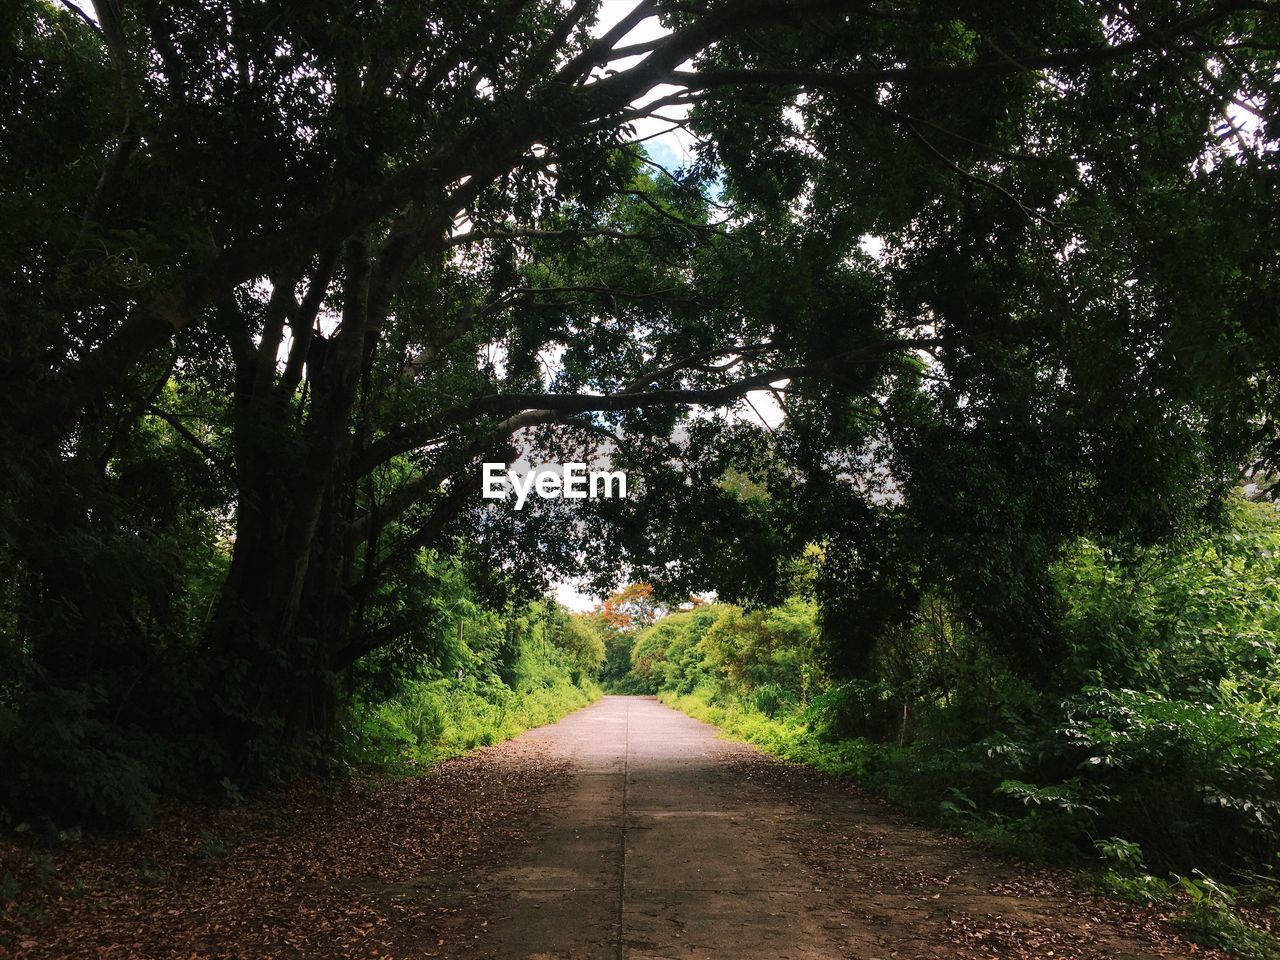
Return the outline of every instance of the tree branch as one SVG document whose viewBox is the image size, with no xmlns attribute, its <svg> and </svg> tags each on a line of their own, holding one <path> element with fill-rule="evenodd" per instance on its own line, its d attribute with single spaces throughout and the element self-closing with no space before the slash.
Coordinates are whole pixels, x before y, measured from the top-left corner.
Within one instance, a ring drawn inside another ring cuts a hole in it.
<svg viewBox="0 0 1280 960">
<path fill-rule="evenodd" d="M 105 44 L 106 38 L 99 24 L 81 8 L 70 0 L 58 0 L 58 4 L 82 20 Z"/>
<path fill-rule="evenodd" d="M 135 115 L 137 96 L 136 80 L 125 34 L 121 23 L 123 11 L 119 0 L 95 0 L 94 6 L 100 28 L 96 31 L 104 41 L 117 74 L 120 98 L 124 109 L 123 125 L 84 212 L 85 220 L 101 221 L 117 184 L 124 175 L 133 152 L 141 141 L 135 127 Z M 66 4 L 87 21 L 88 17 L 77 6 Z"/>
<path fill-rule="evenodd" d="M 570 415 L 591 412 L 612 412 L 678 405 L 714 407 L 723 406 L 751 390 L 764 388 L 777 381 L 816 375 L 830 375 L 850 367 L 878 360 L 887 353 L 944 344 L 943 339 L 892 339 L 808 364 L 775 368 L 750 375 L 720 387 L 630 391 L 608 394 L 511 393 L 483 396 L 445 412 L 427 422 L 413 423 L 385 435 L 362 452 L 355 467 L 358 476 L 396 456 L 414 449 L 437 438 L 448 429 L 487 415 L 502 415 L 520 411 L 532 411 Z"/>
<path fill-rule="evenodd" d="M 164 421 L 181 437 L 201 453 L 228 478 L 235 479 L 236 472 L 231 463 L 205 443 L 187 427 L 181 421 L 177 416 L 152 405 L 147 405 L 146 412 Z"/>
<path fill-rule="evenodd" d="M 647 240 L 658 239 L 660 235 L 656 234 L 609 229 L 567 230 L 556 230 L 532 228 L 490 229 L 477 228 L 451 237 L 446 243 L 446 247 L 454 247 L 490 239 L 560 239 L 577 240 L 598 237 L 602 237 L 623 240 Z"/>
</svg>

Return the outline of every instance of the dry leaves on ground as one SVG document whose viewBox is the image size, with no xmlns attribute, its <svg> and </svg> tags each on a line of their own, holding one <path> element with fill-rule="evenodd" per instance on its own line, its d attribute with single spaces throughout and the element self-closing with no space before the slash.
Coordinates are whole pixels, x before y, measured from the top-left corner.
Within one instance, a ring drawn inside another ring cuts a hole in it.
<svg viewBox="0 0 1280 960">
<path fill-rule="evenodd" d="M 45 850 L 27 834 L 0 840 L 0 873 L 13 877 L 18 892 L 0 917 L 0 957 L 27 958 L 289 958 L 447 956 L 459 938 L 473 939 L 481 925 L 482 890 L 460 886 L 456 878 L 476 871 L 516 843 L 544 793 L 564 771 L 531 741 L 515 741 L 439 764 L 427 775 L 406 780 L 356 783 L 333 792 L 312 783 L 226 810 L 169 802 L 150 829 L 132 835 L 90 836 Z"/>
</svg>

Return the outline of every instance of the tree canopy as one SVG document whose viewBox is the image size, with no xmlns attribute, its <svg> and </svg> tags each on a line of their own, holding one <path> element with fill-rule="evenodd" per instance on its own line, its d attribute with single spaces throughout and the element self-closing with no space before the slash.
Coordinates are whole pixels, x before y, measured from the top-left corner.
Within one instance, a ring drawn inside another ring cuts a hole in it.
<svg viewBox="0 0 1280 960">
<path fill-rule="evenodd" d="M 167 690 L 215 731 L 225 767 L 253 767 L 270 743 L 295 742 L 332 722 L 342 674 L 379 650 L 426 644 L 426 557 L 451 557 L 493 603 L 536 595 L 556 576 L 590 576 L 604 594 L 624 579 L 648 581 L 666 599 L 713 590 L 738 602 L 775 603 L 788 593 L 805 550 L 822 546 L 815 578 L 832 658 L 857 673 L 876 630 L 902 620 L 926 591 L 943 591 L 966 616 L 995 630 L 1031 674 L 1061 654 L 1047 579 L 1065 544 L 1085 534 L 1118 551 L 1167 541 L 1211 518 L 1242 469 L 1266 488 L 1280 453 L 1276 90 L 1280 10 L 1268 2 L 938 4 L 900 0 L 638 0 L 607 26 L 600 1 L 163 2 L 18 0 L 0 13 L 0 219 L 4 482 L 0 531 L 11 704 L 42 691 L 86 691 L 86 709 L 162 731 L 173 719 L 132 709 L 140 690 Z M 479 498 L 480 461 L 569 454 L 608 457 L 634 474 L 628 500 L 535 503 L 518 513 Z M 693 138 L 693 158 L 677 169 L 651 156 L 635 125 L 657 119 Z M 739 403 L 755 390 L 774 398 L 782 422 L 764 425 Z"/>
</svg>

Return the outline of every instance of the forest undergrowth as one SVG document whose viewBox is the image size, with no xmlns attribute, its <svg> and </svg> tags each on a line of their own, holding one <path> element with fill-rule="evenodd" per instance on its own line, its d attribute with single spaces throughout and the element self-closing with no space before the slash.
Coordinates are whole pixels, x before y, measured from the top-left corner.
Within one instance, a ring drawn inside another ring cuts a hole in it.
<svg viewBox="0 0 1280 960">
<path fill-rule="evenodd" d="M 1232 502 L 1229 525 L 1166 548 L 1121 557 L 1083 540 L 1054 568 L 1055 598 L 1066 654 L 1050 676 L 1034 683 L 1003 655 L 997 640 L 952 615 L 944 595 L 925 596 L 909 626 L 878 636 L 864 675 L 834 678 L 824 653 L 822 612 L 799 568 L 792 597 L 779 607 L 750 611 L 723 604 L 704 604 L 660 618 L 609 645 L 628 648 L 629 670 L 618 674 L 619 653 L 611 648 L 609 687 L 647 694 L 778 756 L 848 777 L 934 822 L 1007 854 L 1087 869 L 1090 880 L 1112 895 L 1176 909 L 1182 925 L 1204 943 L 1258 958 L 1278 956 L 1273 931 L 1280 916 L 1280 702 L 1280 515 L 1272 505 Z"/>
</svg>

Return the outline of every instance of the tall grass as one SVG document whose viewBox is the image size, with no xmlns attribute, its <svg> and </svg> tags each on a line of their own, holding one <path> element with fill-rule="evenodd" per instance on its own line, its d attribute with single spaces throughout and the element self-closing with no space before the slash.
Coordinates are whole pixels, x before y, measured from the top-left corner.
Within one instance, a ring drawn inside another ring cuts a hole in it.
<svg viewBox="0 0 1280 960">
<path fill-rule="evenodd" d="M 410 681 L 394 696 L 378 704 L 357 703 L 354 712 L 353 758 L 364 764 L 380 766 L 419 766 L 507 740 L 529 729 L 557 721 L 566 714 L 594 702 L 601 694 L 593 679 L 580 676 L 575 684 L 571 671 L 556 658 L 543 656 L 534 651 L 523 651 L 511 686 L 496 675 Z"/>
</svg>

